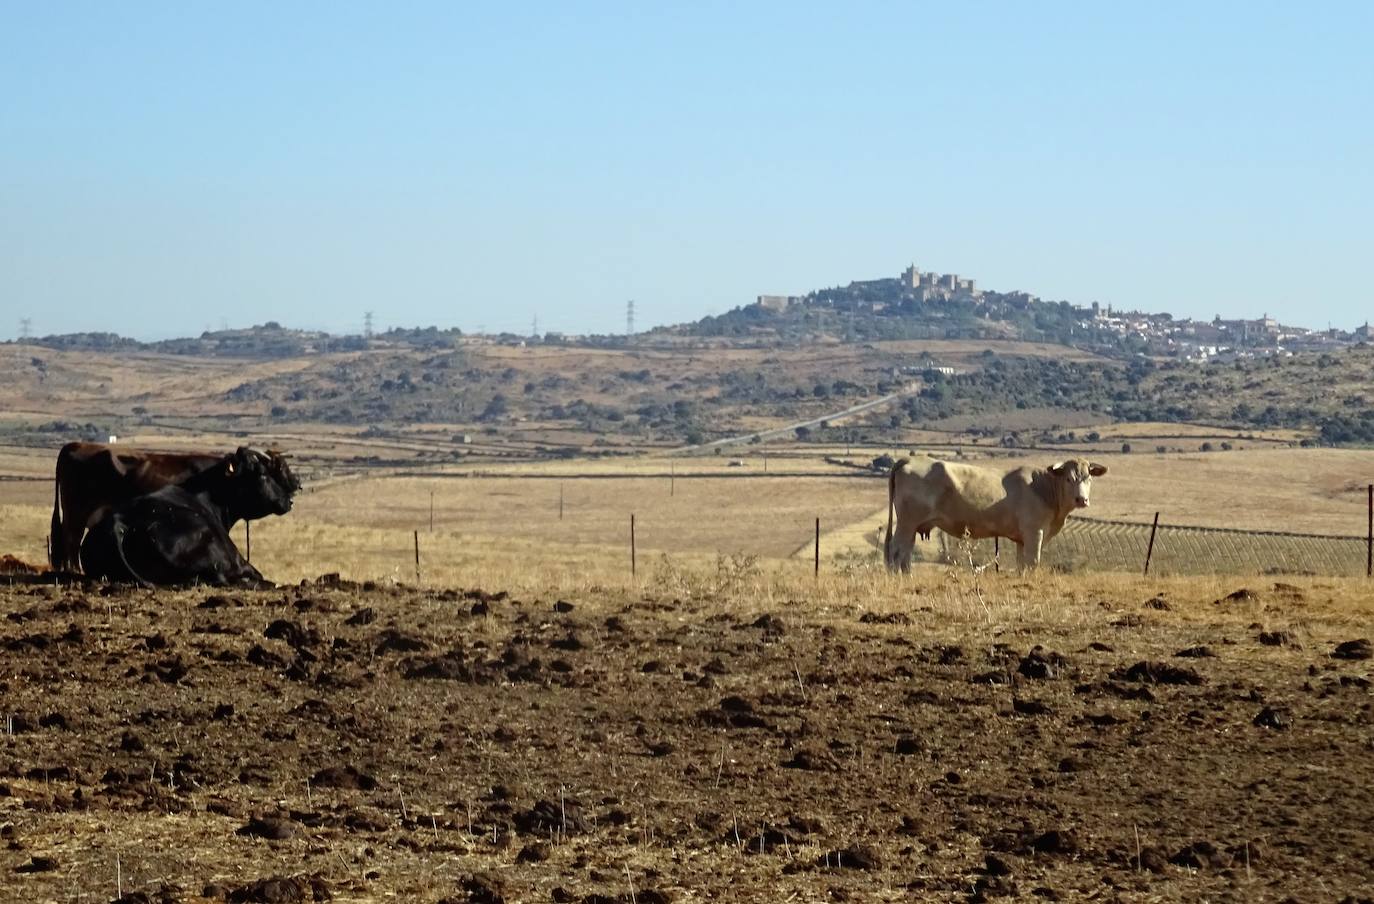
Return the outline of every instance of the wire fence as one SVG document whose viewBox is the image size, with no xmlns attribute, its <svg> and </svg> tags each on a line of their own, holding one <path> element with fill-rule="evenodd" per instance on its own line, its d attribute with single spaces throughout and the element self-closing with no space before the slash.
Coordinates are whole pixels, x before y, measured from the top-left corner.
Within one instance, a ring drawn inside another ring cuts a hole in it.
<svg viewBox="0 0 1374 904">
<path fill-rule="evenodd" d="M 1157 529 L 1151 558 L 1150 574 L 1244 574 L 1364 576 L 1367 568 L 1367 537 L 1326 535 L 1160 524 Z M 1043 547 L 1043 566 L 1060 571 L 1143 571 L 1149 546 L 1152 524 L 1076 517 L 1067 522 L 1062 532 Z M 936 532 L 941 561 L 990 565 L 994 557 L 994 540 L 967 541 Z M 1014 542 L 1001 541 L 1000 567 L 1014 569 L 1016 562 Z"/>
</svg>

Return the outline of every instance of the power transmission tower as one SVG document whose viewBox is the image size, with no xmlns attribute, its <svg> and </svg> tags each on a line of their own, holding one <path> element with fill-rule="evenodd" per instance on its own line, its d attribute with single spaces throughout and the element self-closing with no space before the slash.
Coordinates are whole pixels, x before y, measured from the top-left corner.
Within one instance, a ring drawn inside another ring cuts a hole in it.
<svg viewBox="0 0 1374 904">
<path fill-rule="evenodd" d="M 531 336 L 537 338 L 539 334 L 538 317 L 536 313 L 532 318 Z"/>
<path fill-rule="evenodd" d="M 635 301 L 632 299 L 627 302 L 626 315 L 626 334 L 632 336 L 635 332 Z"/>
<path fill-rule="evenodd" d="M 364 334 L 365 338 L 370 339 L 373 337 L 373 323 L 374 313 L 371 311 L 366 311 L 364 315 Z"/>
<path fill-rule="evenodd" d="M 25 317 L 19 319 L 20 329 L 20 335 L 21 341 L 25 341 L 29 338 L 31 330 L 32 322 L 31 318 Z"/>
</svg>

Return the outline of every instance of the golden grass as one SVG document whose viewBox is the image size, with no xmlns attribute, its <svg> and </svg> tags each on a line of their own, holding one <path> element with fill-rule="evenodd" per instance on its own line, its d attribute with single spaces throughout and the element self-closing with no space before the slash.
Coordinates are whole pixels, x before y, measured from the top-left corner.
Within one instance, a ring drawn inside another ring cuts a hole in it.
<svg viewBox="0 0 1374 904">
<path fill-rule="evenodd" d="M 1045 571 L 1023 576 L 957 567 L 917 566 L 910 576 L 888 575 L 877 556 L 823 561 L 819 579 L 813 575 L 810 559 L 776 559 L 737 554 L 640 551 L 636 575 L 632 576 L 627 546 L 476 537 L 452 532 L 420 533 L 421 573 L 418 586 L 505 589 L 518 596 L 541 599 L 597 597 L 632 602 L 642 597 L 714 600 L 731 611 L 776 611 L 798 608 L 822 618 L 869 611 L 883 614 L 929 607 L 943 619 L 986 626 L 1106 624 L 1127 614 L 1158 624 L 1301 625 L 1312 620 L 1367 626 L 1368 581 L 1348 578 L 1283 578 L 1297 593 L 1273 590 L 1275 579 L 1252 575 L 1142 577 L 1138 575 L 1092 573 L 1066 576 Z M 277 582 L 296 581 L 335 571 L 354 579 L 416 586 L 412 533 L 372 528 L 293 524 L 287 519 L 271 519 L 254 531 L 254 563 Z M 1257 599 L 1237 603 L 1216 603 L 1242 586 L 1254 590 Z M 1156 596 L 1168 601 L 1168 611 L 1143 607 Z"/>
<path fill-rule="evenodd" d="M 733 476 L 761 472 L 761 459 L 746 457 L 746 468 L 728 469 L 713 456 L 676 462 L 685 471 L 718 469 L 721 476 L 674 479 L 644 476 L 558 479 L 564 469 L 607 475 L 664 468 L 663 459 L 572 461 L 484 469 L 503 476 L 464 479 L 372 476 L 308 488 L 290 515 L 254 523 L 253 560 L 274 581 L 292 582 L 336 571 L 353 579 L 415 583 L 413 529 L 420 533 L 422 583 L 428 586 L 484 586 L 541 595 L 586 593 L 597 587 L 627 594 L 650 584 L 694 593 L 714 587 L 753 601 L 813 599 L 821 606 L 839 603 L 892 607 L 968 571 L 930 567 L 913 583 L 883 575 L 876 541 L 886 518 L 886 485 L 881 479 Z M 1112 472 L 1094 485 L 1092 516 L 1146 522 L 1157 508 L 1164 522 L 1359 534 L 1365 519 L 1363 474 L 1374 473 L 1374 451 L 1285 449 L 1190 455 L 1100 455 Z M 981 605 L 1001 593 L 1003 606 L 1039 612 L 1040 600 L 1073 599 L 1097 592 L 1105 601 L 1166 588 L 1210 602 L 1247 580 L 1263 588 L 1273 579 L 1235 577 L 1139 579 L 1093 574 L 1037 577 L 1024 586 L 1007 576 L 986 576 Z M 52 484 L 37 480 L 0 482 L 0 550 L 32 562 L 44 561 Z M 1365 584 L 1360 581 L 1294 580 L 1338 611 L 1359 611 Z M 37 468 L 42 458 L 24 449 L 0 455 L 0 472 Z M 822 581 L 811 579 L 811 546 L 816 516 L 822 518 Z M 821 468 L 814 458 L 770 455 L 769 470 Z M 629 513 L 637 514 L 638 583 L 629 574 Z M 991 467 L 1049 463 L 1040 455 L 987 461 Z M 435 499 L 435 532 L 429 532 L 430 492 Z M 559 486 L 564 495 L 564 519 L 558 520 Z M 234 537 L 244 547 L 242 525 Z"/>
<path fill-rule="evenodd" d="M 412 531 L 397 527 L 343 525 L 294 515 L 254 523 L 253 562 L 272 581 L 292 583 L 335 571 L 353 580 L 436 588 L 479 587 L 536 599 L 599 599 L 608 605 L 644 598 L 710 599 L 733 611 L 785 611 L 799 607 L 817 618 L 853 618 L 855 613 L 908 613 L 925 608 L 945 623 L 981 626 L 995 633 L 1010 628 L 1107 625 L 1125 615 L 1153 624 L 1250 624 L 1306 630 L 1315 625 L 1367 628 L 1369 582 L 1350 578 L 1282 578 L 1298 592 L 1274 591 L 1274 579 L 1257 576 L 1148 577 L 1097 573 L 1062 575 L 1044 571 L 1025 576 L 977 572 L 965 567 L 917 566 L 909 577 L 888 575 L 876 553 L 826 558 L 819 578 L 814 578 L 809 557 L 783 558 L 646 545 L 639 549 L 637 573 L 632 576 L 627 538 L 615 543 L 483 534 L 448 528 L 420 532 L 421 571 L 417 582 Z M 33 506 L 0 506 L 0 549 L 33 561 L 42 561 L 47 512 Z M 1241 586 L 1257 591 L 1257 599 L 1237 603 L 1216 603 Z M 1142 606 L 1145 601 L 1161 595 L 1171 607 L 1166 612 Z M 235 541 L 244 548 L 244 528 L 235 530 Z"/>
<path fill-rule="evenodd" d="M 814 518 L 836 524 L 852 522 L 872 508 L 878 482 L 845 478 L 654 478 L 556 479 L 513 476 L 463 479 L 385 478 L 343 482 L 302 496 L 290 520 L 318 521 L 328 524 L 428 530 L 430 494 L 434 494 L 436 529 L 471 537 L 522 538 L 566 546 L 602 545 L 628 548 L 630 514 L 635 514 L 639 548 L 646 551 L 736 553 L 784 558 L 814 531 Z M 560 487 L 563 495 L 563 520 L 558 519 Z"/>
</svg>

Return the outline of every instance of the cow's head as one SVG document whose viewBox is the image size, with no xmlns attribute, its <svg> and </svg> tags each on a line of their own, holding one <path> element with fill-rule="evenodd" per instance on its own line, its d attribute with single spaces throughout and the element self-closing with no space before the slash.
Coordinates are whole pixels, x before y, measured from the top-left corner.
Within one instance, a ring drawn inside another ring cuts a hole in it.
<svg viewBox="0 0 1374 904">
<path fill-rule="evenodd" d="M 1051 466 L 1047 471 L 1057 479 L 1059 498 L 1068 503 L 1071 509 L 1088 508 L 1090 501 L 1091 478 L 1105 475 L 1107 471 L 1106 466 L 1081 459 L 1071 459 Z"/>
<path fill-rule="evenodd" d="M 301 490 L 302 486 L 298 478 L 291 472 L 287 460 L 289 456 L 275 449 L 269 449 L 266 453 L 269 464 L 269 469 L 278 482 L 292 494 Z"/>
<path fill-rule="evenodd" d="M 289 512 L 292 506 L 292 496 L 300 487 L 299 481 L 290 472 L 283 460 L 273 458 L 246 447 L 239 447 L 237 451 L 225 457 L 223 466 L 231 509 L 236 517 L 250 520 Z"/>
</svg>

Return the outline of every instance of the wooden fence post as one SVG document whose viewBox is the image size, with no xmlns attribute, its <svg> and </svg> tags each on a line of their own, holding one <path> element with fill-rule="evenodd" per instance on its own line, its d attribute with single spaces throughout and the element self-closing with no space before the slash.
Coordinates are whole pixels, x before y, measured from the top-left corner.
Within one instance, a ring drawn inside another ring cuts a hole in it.
<svg viewBox="0 0 1374 904">
<path fill-rule="evenodd" d="M 1159 518 L 1159 512 L 1155 512 L 1151 532 L 1147 549 L 1147 554 L 1144 567 L 1144 575 L 1148 576 Z"/>
<path fill-rule="evenodd" d="M 635 523 L 635 515 L 632 513 L 630 517 L 630 537 L 631 555 L 632 579 L 637 576 L 636 548 Z"/>
<path fill-rule="evenodd" d="M 416 582 L 419 583 L 421 579 L 420 556 L 418 541 L 418 530 L 413 532 L 414 540 L 414 552 L 415 570 Z"/>
<path fill-rule="evenodd" d="M 814 564 L 814 577 L 818 578 L 819 574 L 820 546 L 820 520 L 818 516 L 815 520 L 815 541 Z"/>
<path fill-rule="evenodd" d="M 563 520 L 564 510 L 564 485 L 562 481 L 561 480 L 559 486 L 560 490 L 559 503 L 559 520 Z"/>
</svg>

